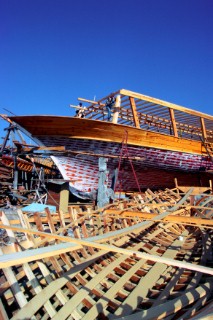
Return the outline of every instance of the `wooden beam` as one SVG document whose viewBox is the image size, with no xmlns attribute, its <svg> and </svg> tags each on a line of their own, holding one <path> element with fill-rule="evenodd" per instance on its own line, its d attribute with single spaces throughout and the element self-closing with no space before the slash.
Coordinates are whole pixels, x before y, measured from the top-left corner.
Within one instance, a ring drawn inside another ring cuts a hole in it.
<svg viewBox="0 0 213 320">
<path fill-rule="evenodd" d="M 80 98 L 79 96 L 78 100 L 81 101 L 91 103 L 91 106 L 89 106 L 89 108 L 92 107 L 94 105 L 100 104 L 98 105 L 103 106 L 105 106 L 105 102 L 104 105 L 101 101 L 105 100 L 110 96 L 115 96 L 120 93 L 118 92 L 120 91 L 115 91 L 117 92 L 110 93 L 108 96 L 104 97 L 97 101 L 87 99 L 83 98 Z"/>
<path fill-rule="evenodd" d="M 132 97 L 137 99 L 144 100 L 150 102 L 167 107 L 184 112 L 195 116 L 202 117 L 209 120 L 213 121 L 213 116 L 208 115 L 201 112 L 196 111 L 182 106 L 167 102 L 167 101 L 162 100 L 154 98 L 141 94 L 130 91 L 128 90 L 122 89 L 118 92 L 123 95 Z"/>
<path fill-rule="evenodd" d="M 156 262 L 165 263 L 165 264 L 174 266 L 187 269 L 205 273 L 205 274 L 209 274 L 213 275 L 213 270 L 212 268 L 179 261 L 172 259 L 144 253 L 132 250 L 125 249 L 113 246 L 114 245 L 104 244 L 99 243 L 89 240 L 96 238 L 79 239 L 53 234 L 46 233 L 33 230 L 15 227 L 0 225 L 0 228 L 6 229 L 15 230 L 19 232 L 25 232 L 53 239 L 57 239 L 62 241 L 74 243 L 79 245 L 88 246 L 104 250 L 107 252 L 113 252 L 122 254 L 129 256 L 133 256 L 144 259 L 149 260 Z M 16 261 L 13 259 L 14 264 L 12 265 L 16 265 Z M 7 260 L 6 255 L 4 255 L 5 261 Z M 0 266 L 1 268 L 1 263 Z"/>
<path fill-rule="evenodd" d="M 203 225 L 208 226 L 213 226 L 213 220 L 211 219 L 205 219 L 189 216 L 178 216 L 173 214 L 167 216 L 163 219 L 159 219 L 159 221 L 164 221 L 176 223 L 184 223 L 196 225 L 196 226 L 200 227 Z M 111 209 L 107 209 L 106 211 L 105 209 L 105 214 L 118 216 L 119 217 L 129 217 L 131 218 L 136 217 L 149 220 L 158 217 L 158 214 L 143 212 L 131 211 L 127 211 L 123 212 L 123 210 Z M 157 220 L 156 218 L 155 221 Z"/>
<path fill-rule="evenodd" d="M 31 249 L 23 251 L 21 251 L 9 254 L 0 255 L 0 268 L 6 268 L 33 261 L 51 257 L 65 253 L 75 251 L 82 248 L 82 246 L 80 245 L 69 243 L 62 243 L 54 245 L 49 245 L 45 247 L 35 249 Z"/>
<path fill-rule="evenodd" d="M 206 128 L 205 125 L 205 121 L 203 117 L 200 118 L 201 124 L 202 134 L 204 142 L 207 138 Z"/>
<path fill-rule="evenodd" d="M 140 128 L 140 124 L 137 112 L 137 110 L 134 98 L 133 97 L 129 97 L 130 103 L 132 110 L 133 117 L 135 126 L 136 128 Z"/>
<path fill-rule="evenodd" d="M 112 122 L 115 123 L 119 122 L 118 121 L 120 107 L 121 101 L 120 95 L 117 95 L 116 98 L 115 104 L 113 109 L 114 109 Z"/>
<path fill-rule="evenodd" d="M 175 119 L 174 110 L 175 109 L 169 108 L 170 116 L 172 125 L 173 131 L 175 137 L 178 137 L 178 133 Z"/>
<path fill-rule="evenodd" d="M 78 100 L 84 102 L 86 102 L 92 104 L 98 104 L 98 102 L 96 101 L 83 98 L 80 98 L 79 96 Z"/>
<path fill-rule="evenodd" d="M 0 114 L 0 117 L 11 124 L 13 124 L 13 122 L 9 119 L 7 115 L 3 114 Z"/>
<path fill-rule="evenodd" d="M 209 187 L 194 187 L 194 189 L 192 193 L 192 195 L 197 195 L 205 193 L 207 191 L 211 190 L 211 188 Z M 184 192 L 182 193 L 186 193 L 190 188 L 191 187 L 185 186 L 178 186 L 179 191 Z"/>
<path fill-rule="evenodd" d="M 106 253 L 102 251 L 97 253 L 92 257 L 87 258 L 83 263 L 80 263 L 67 272 L 61 277 L 49 283 L 43 290 L 41 295 L 36 295 L 28 302 L 26 306 L 21 308 L 13 317 L 12 319 L 14 320 L 27 319 L 34 319 L 31 317 L 33 317 L 37 310 L 38 310 L 43 307 L 44 302 L 45 302 L 52 297 L 62 290 L 63 286 L 64 286 L 76 276 L 77 278 L 77 276 L 81 270 L 85 270 L 89 265 L 93 263 L 99 258 Z"/>
<path fill-rule="evenodd" d="M 129 159 L 132 160 L 143 161 L 147 159 L 144 157 L 137 157 L 139 156 L 132 157 L 128 156 L 127 158 L 127 156 L 107 154 L 97 154 L 93 152 L 77 151 L 67 150 L 66 152 L 69 154 L 75 154 L 97 157 L 115 158 Z"/>
</svg>

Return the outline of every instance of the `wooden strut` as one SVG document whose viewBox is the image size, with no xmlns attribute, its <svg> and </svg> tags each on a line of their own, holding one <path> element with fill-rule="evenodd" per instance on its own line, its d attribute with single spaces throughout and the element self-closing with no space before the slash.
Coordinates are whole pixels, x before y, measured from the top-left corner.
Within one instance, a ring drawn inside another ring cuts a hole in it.
<svg viewBox="0 0 213 320">
<path fill-rule="evenodd" d="M 173 266 L 178 267 L 205 273 L 205 274 L 209 274 L 213 275 L 213 269 L 205 266 L 190 264 L 192 263 L 183 262 L 172 259 L 161 257 L 158 256 L 126 249 L 116 247 L 112 245 L 102 244 L 98 242 L 103 236 L 94 237 L 85 239 L 78 239 L 54 234 L 50 234 L 45 232 L 41 232 L 24 228 L 7 226 L 3 225 L 0 225 L 0 228 L 17 231 L 17 232 L 21 232 L 29 234 L 33 234 L 41 237 L 45 237 L 51 239 L 63 241 L 67 243 L 74 243 L 78 245 L 96 248 L 104 250 L 107 252 L 113 252 L 123 254 L 130 256 L 133 256 L 144 259 L 162 263 Z M 12 265 L 15 265 L 23 262 L 24 256 L 27 252 L 25 251 L 20 254 L 22 260 L 16 261 L 15 258 L 18 253 L 13 253 L 13 261 L 11 261 Z M 0 265 L 1 269 L 6 267 L 7 255 L 4 255 L 4 262 L 1 262 Z M 138 225 L 130 227 L 133 230 L 138 228 Z M 106 242 L 108 240 L 107 235 L 108 234 L 104 234 Z M 37 256 L 34 260 L 33 257 L 30 261 L 36 260 L 38 258 Z M 114 232 L 119 235 L 119 230 Z"/>
<path fill-rule="evenodd" d="M 154 221 L 167 222 L 171 222 L 179 224 L 182 223 L 199 227 L 200 226 L 205 226 L 207 229 L 209 226 L 213 226 L 213 219 L 194 217 L 190 216 L 184 217 L 186 216 L 172 215 L 168 215 L 167 217 L 163 219 L 156 220 Z M 150 220 L 158 216 L 157 214 L 144 212 L 132 211 L 127 211 L 123 212 L 123 210 L 112 209 L 108 209 L 104 211 L 104 216 L 122 218 L 141 218 L 145 220 Z M 52 219 L 53 223 L 56 223 L 60 221 L 60 217 L 57 215 L 52 215 Z M 15 224 L 19 224 L 19 220 L 15 219 L 16 220 L 10 220 L 11 225 Z M 40 220 L 43 223 L 47 223 L 48 219 L 45 217 L 41 217 Z M 28 219 L 30 223 L 36 222 L 34 217 L 31 217 Z M 79 219 L 85 219 L 85 217 L 89 215 L 88 214 L 80 213 L 82 217 Z M 101 215 L 98 213 L 91 213 L 90 216 L 94 216 L 98 217 Z M 209 207 L 203 208 L 205 207 L 201 207 L 197 207 L 202 209 L 209 210 L 208 209 L 213 211 L 213 209 Z M 64 214 L 63 218 L 67 219 L 69 218 L 69 214 Z"/>
<path fill-rule="evenodd" d="M 119 158 L 119 155 L 105 154 L 98 154 L 93 152 L 79 151 L 75 151 L 67 149 L 66 150 L 64 146 L 42 147 L 44 146 L 39 147 L 39 146 L 26 147 L 23 145 L 21 145 L 21 150 L 23 153 L 34 154 L 33 152 L 36 151 L 56 151 L 60 156 L 60 152 L 63 156 L 64 154 L 68 155 L 71 154 L 82 155 L 98 157 L 115 158 Z M 146 158 L 144 157 L 134 156 L 136 157 L 129 157 L 127 158 L 133 160 L 142 161 L 146 160 Z M 125 159 L 128 157 L 124 156 L 121 157 L 124 159 Z M 40 153 L 36 152 L 35 155 L 37 155 Z M 30 165 L 32 164 L 30 163 L 29 163 Z"/>
<path fill-rule="evenodd" d="M 159 219 L 158 221 L 172 222 L 175 223 L 186 223 L 195 225 L 199 227 L 204 225 L 207 226 L 213 226 L 213 221 L 212 219 L 208 219 L 195 217 L 189 216 L 189 217 L 173 215 L 169 215 L 163 219 Z M 128 218 L 136 217 L 144 219 L 149 220 L 153 219 L 154 217 L 158 218 L 158 214 L 143 212 L 131 211 L 127 211 L 123 212 L 122 210 L 111 209 L 107 209 L 104 214 L 113 215 L 114 215 L 120 218 L 121 217 L 130 217 Z"/>
</svg>

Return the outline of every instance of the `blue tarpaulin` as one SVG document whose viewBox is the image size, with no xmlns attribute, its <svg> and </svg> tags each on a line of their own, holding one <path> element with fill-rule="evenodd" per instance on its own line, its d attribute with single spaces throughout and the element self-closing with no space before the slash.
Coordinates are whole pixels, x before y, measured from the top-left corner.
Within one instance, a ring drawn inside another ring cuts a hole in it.
<svg viewBox="0 0 213 320">
<path fill-rule="evenodd" d="M 56 206 L 49 205 L 37 203 L 31 203 L 31 204 L 23 208 L 22 207 L 22 211 L 27 212 L 43 212 L 45 208 L 49 207 L 50 212 L 56 212 Z"/>
</svg>

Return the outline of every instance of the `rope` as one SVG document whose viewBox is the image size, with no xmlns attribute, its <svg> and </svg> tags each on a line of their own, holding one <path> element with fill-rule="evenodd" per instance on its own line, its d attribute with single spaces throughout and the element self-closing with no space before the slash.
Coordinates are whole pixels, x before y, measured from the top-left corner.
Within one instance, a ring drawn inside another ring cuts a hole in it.
<svg viewBox="0 0 213 320">
<path fill-rule="evenodd" d="M 128 146 L 127 141 L 128 143 L 128 132 L 125 128 L 124 133 L 123 139 L 122 141 L 122 145 L 120 153 L 118 169 L 118 173 L 116 182 L 115 187 L 115 192 L 118 183 L 118 179 L 121 166 L 122 156 L 126 156 L 130 163 L 135 180 L 139 191 L 141 194 L 141 191 L 137 176 L 135 171 L 134 168 L 132 161 L 129 155 Z M 121 182 L 120 183 L 121 185 Z"/>
</svg>

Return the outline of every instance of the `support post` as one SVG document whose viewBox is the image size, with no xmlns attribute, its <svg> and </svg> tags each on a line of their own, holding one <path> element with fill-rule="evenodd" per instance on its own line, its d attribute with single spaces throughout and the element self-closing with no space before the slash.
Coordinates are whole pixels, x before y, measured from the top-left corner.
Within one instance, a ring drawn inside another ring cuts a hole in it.
<svg viewBox="0 0 213 320">
<path fill-rule="evenodd" d="M 15 153 L 14 158 L 14 167 L 13 182 L 13 189 L 17 190 L 18 188 L 18 173 L 17 160 L 17 156 Z"/>
<path fill-rule="evenodd" d="M 108 159 L 101 157 L 99 159 L 99 176 L 98 187 L 97 200 L 97 204 L 98 208 L 101 208 L 110 203 L 110 199 L 113 199 L 114 197 L 114 191 L 110 188 L 108 188 L 108 177 L 109 173 L 107 169 L 107 163 Z"/>
<path fill-rule="evenodd" d="M 62 210 L 63 212 L 64 213 L 68 212 L 69 195 L 69 184 L 70 183 L 66 182 L 61 186 L 60 197 L 59 210 Z"/>
<path fill-rule="evenodd" d="M 201 128 L 202 132 L 203 141 L 206 141 L 207 137 L 206 131 L 204 118 L 201 117 L 200 120 L 201 124 Z"/>
<path fill-rule="evenodd" d="M 209 185 L 212 193 L 213 190 L 212 187 L 212 180 L 209 180 Z"/>
<path fill-rule="evenodd" d="M 120 95 L 117 95 L 116 98 L 114 109 L 113 117 L 112 121 L 113 123 L 117 123 L 118 121 L 119 111 L 121 103 L 121 99 Z"/>
<path fill-rule="evenodd" d="M 173 133 L 175 137 L 178 137 L 178 133 L 175 119 L 174 110 L 174 109 L 169 108 L 171 122 L 172 124 Z"/>
<path fill-rule="evenodd" d="M 130 103 L 132 110 L 133 117 L 134 123 L 136 128 L 140 128 L 140 123 L 138 117 L 137 110 L 134 98 L 133 97 L 129 97 Z"/>
<path fill-rule="evenodd" d="M 7 133 L 2 144 L 0 152 L 1 154 L 3 153 L 6 146 L 7 142 L 9 139 L 9 137 L 12 129 L 13 131 L 14 127 L 11 123 L 10 126 L 6 129 L 4 130 L 7 130 Z"/>
</svg>

